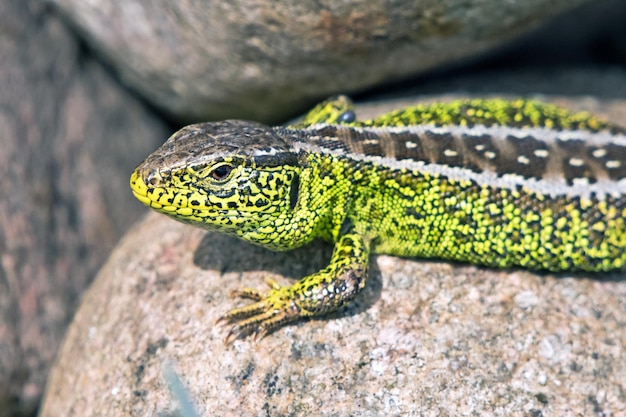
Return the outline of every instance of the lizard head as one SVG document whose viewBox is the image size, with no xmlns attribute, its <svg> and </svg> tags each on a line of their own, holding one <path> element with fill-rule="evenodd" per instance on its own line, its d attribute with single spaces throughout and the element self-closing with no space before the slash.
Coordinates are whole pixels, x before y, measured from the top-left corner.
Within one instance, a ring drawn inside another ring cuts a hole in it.
<svg viewBox="0 0 626 417">
<path fill-rule="evenodd" d="M 195 124 L 185 127 L 170 137 L 164 144 L 141 163 L 131 175 L 130 186 L 136 198 L 147 206 L 183 222 L 236 235 L 250 241 L 272 247 L 274 239 L 278 239 L 297 203 L 299 191 L 299 178 L 300 168 L 297 155 L 288 143 L 271 128 L 254 122 L 231 120 L 222 122 Z"/>
</svg>

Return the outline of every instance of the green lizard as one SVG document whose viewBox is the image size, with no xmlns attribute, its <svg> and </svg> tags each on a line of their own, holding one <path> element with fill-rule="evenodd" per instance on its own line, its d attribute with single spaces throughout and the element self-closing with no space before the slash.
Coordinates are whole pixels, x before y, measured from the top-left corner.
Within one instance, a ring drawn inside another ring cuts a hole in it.
<svg viewBox="0 0 626 417">
<path fill-rule="evenodd" d="M 298 124 L 287 127 L 270 127 L 254 122 L 233 120 L 191 125 L 179 131 L 134 170 L 130 182 L 134 195 L 143 203 L 178 220 L 213 230 L 218 230 L 274 250 L 291 250 L 318 237 L 335 244 L 329 266 L 285 288 L 270 280 L 271 288 L 268 292 L 245 288 L 236 293 L 257 302 L 228 312 L 222 317 L 234 324 L 226 341 L 251 333 L 260 338 L 273 329 L 300 318 L 324 314 L 346 305 L 365 286 L 370 253 L 456 260 L 494 267 L 522 266 L 531 269 L 605 271 L 624 268 L 626 264 L 626 130 L 585 113 L 573 113 L 553 105 L 530 100 L 473 99 L 416 106 L 388 113 L 372 120 L 357 121 L 350 100 L 342 96 L 320 104 Z"/>
</svg>

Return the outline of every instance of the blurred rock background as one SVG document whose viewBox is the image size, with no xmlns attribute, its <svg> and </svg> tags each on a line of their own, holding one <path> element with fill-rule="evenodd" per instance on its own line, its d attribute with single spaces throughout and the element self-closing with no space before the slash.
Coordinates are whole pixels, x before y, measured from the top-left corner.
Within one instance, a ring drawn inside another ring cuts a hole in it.
<svg viewBox="0 0 626 417">
<path fill-rule="evenodd" d="M 49 369 L 83 293 L 117 241 L 145 210 L 131 197 L 126 181 L 132 167 L 163 141 L 177 126 L 192 121 L 239 117 L 281 124 L 331 93 L 350 93 L 358 99 L 379 99 L 411 95 L 507 95 L 560 96 L 584 103 L 592 99 L 591 110 L 603 110 L 599 103 L 623 102 L 626 95 L 626 3 L 616 0 L 584 1 L 396 1 L 290 2 L 238 1 L 138 1 L 6 0 L 0 4 L 0 353 L 0 416 L 31 416 L 37 411 Z"/>
</svg>

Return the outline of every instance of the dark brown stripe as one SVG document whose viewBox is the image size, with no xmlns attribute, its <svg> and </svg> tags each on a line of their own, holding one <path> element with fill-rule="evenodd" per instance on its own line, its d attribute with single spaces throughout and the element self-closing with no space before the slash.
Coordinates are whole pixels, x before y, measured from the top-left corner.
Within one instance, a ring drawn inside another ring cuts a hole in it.
<svg viewBox="0 0 626 417">
<path fill-rule="evenodd" d="M 517 130 L 507 127 L 491 130 L 503 136 L 492 136 L 480 133 L 480 128 L 473 131 L 454 125 L 448 131 L 444 128 L 430 129 L 424 126 L 401 128 L 357 128 L 346 126 L 324 125 L 298 131 L 300 135 L 295 140 L 325 149 L 345 152 L 348 157 L 353 154 L 369 157 L 386 157 L 398 161 L 415 161 L 469 170 L 476 173 L 493 172 L 500 176 L 509 174 L 537 180 L 562 178 L 570 185 L 582 178 L 586 178 L 591 185 L 602 178 L 618 180 L 626 177 L 626 145 L 608 143 L 601 148 L 588 144 L 584 139 L 592 133 L 581 131 L 581 138 L 561 139 L 558 132 L 547 131 L 554 139 L 548 142 L 528 134 L 522 137 L 523 129 Z"/>
</svg>

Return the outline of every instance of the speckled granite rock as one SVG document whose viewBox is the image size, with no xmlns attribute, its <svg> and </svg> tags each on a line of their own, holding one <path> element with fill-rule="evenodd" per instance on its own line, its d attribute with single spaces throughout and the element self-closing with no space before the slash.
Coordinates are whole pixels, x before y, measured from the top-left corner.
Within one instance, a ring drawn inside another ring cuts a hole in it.
<svg viewBox="0 0 626 417">
<path fill-rule="evenodd" d="M 401 259 L 389 256 L 374 257 L 366 290 L 346 312 L 282 328 L 257 343 L 249 339 L 236 341 L 231 347 L 223 344 L 228 328 L 214 324 L 222 313 L 246 301 L 229 299 L 228 293 L 243 286 L 264 287 L 263 278 L 271 275 L 283 283 L 322 268 L 330 256 L 330 247 L 319 243 L 287 253 L 274 253 L 231 238 L 180 224 L 152 212 L 125 237 L 85 296 L 51 376 L 41 416 L 137 416 L 172 415 L 177 407 L 167 388 L 163 370 L 171 365 L 186 385 L 200 415 L 357 415 L 361 416 L 394 415 L 568 416 L 585 415 L 626 416 L 626 281 L 621 273 L 605 275 L 538 274 L 520 270 L 501 271 L 451 263 Z M 618 120 L 626 120 L 626 106 L 622 103 L 595 105 L 595 109 Z"/>
<path fill-rule="evenodd" d="M 582 4 L 584 0 L 535 0 L 519 1 L 483 0 L 439 0 L 419 1 L 347 0 L 338 2 L 266 1 L 210 1 L 206 0 L 145 2 L 137 0 L 88 2 L 80 0 L 52 0 L 87 36 L 91 43 L 108 58 L 126 81 L 156 105 L 185 120 L 237 118 L 260 120 L 278 120 L 332 93 L 353 91 L 422 72 L 444 63 L 454 62 L 500 45 L 537 26 L 556 14 Z"/>
<path fill-rule="evenodd" d="M 36 412 L 49 368 L 84 289 L 93 278 L 116 241 L 140 215 L 141 209 L 130 197 L 127 182 L 128 171 L 166 135 L 163 123 L 155 118 L 138 100 L 119 86 L 100 64 L 87 56 L 58 17 L 43 2 L 35 0 L 10 0 L 0 2 L 0 177 L 0 416 L 26 416 Z"/>
</svg>

